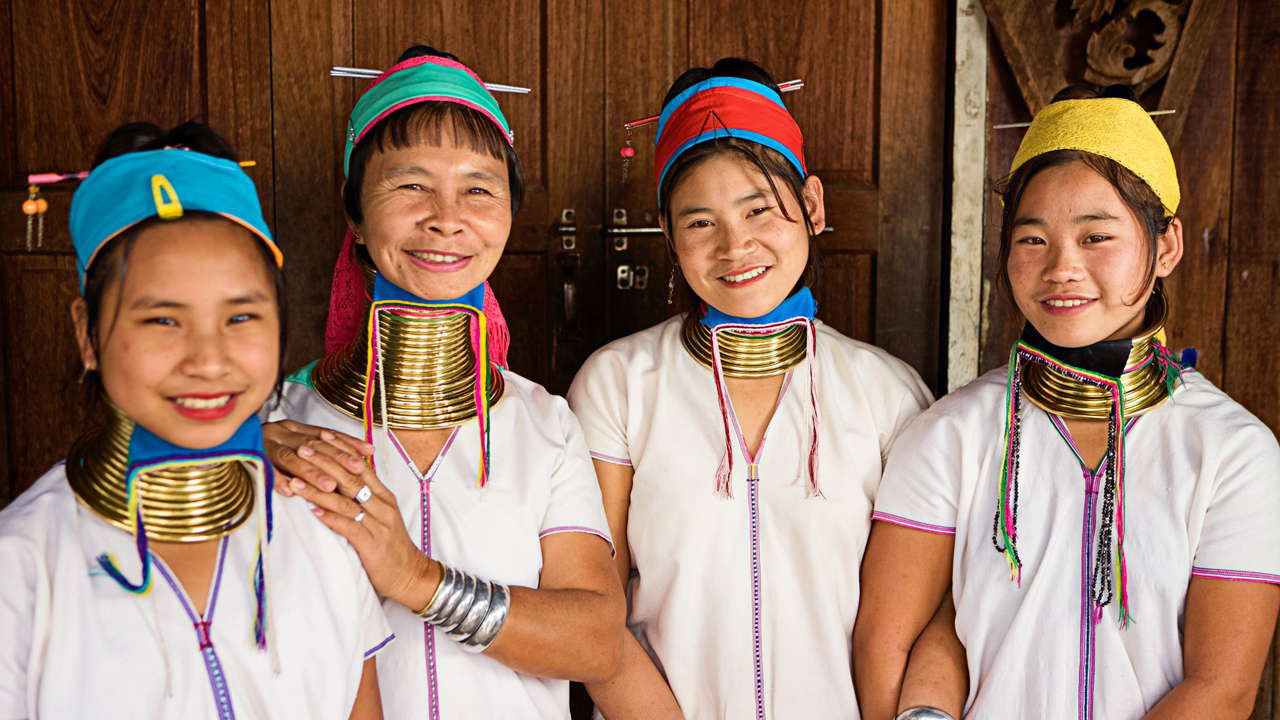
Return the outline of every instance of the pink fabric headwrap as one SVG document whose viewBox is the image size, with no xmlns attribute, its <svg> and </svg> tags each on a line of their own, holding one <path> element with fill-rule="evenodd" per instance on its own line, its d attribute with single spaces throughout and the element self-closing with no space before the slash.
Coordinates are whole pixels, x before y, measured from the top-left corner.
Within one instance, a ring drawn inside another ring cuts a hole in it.
<svg viewBox="0 0 1280 720">
<path fill-rule="evenodd" d="M 354 339 L 361 328 L 365 308 L 369 299 L 365 287 L 364 279 L 356 260 L 354 252 L 355 236 L 349 229 L 344 238 L 334 273 L 326 330 L 325 353 L 330 354 L 344 347 Z M 488 330 L 487 335 L 490 358 L 501 367 L 507 368 L 510 339 L 509 329 L 490 285 L 485 282 L 484 312 Z"/>
</svg>

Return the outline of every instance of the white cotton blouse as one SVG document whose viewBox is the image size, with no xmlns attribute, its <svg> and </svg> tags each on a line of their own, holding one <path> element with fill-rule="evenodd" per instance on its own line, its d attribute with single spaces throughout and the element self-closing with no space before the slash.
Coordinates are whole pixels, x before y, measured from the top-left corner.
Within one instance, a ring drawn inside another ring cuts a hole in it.
<svg viewBox="0 0 1280 720">
<path fill-rule="evenodd" d="M 491 471 L 485 489 L 478 488 L 479 435 L 475 418 L 455 428 L 432 467 L 420 473 L 391 433 L 385 444 L 380 427 L 373 432 L 379 478 L 396 496 L 409 534 L 428 555 L 456 569 L 502 584 L 537 588 L 542 567 L 541 538 L 558 533 L 589 533 L 610 541 L 598 484 L 578 423 L 563 399 L 511 371 L 504 371 L 505 392 L 491 412 Z M 377 659 L 384 713 L 389 720 L 416 719 L 569 718 L 569 682 L 523 675 L 482 654 L 472 654 L 398 602 L 383 599 L 383 607 L 399 640 Z M 312 365 L 286 381 L 282 401 L 271 420 L 289 419 L 363 438 L 363 424 L 332 407 L 310 386 Z"/>
<path fill-rule="evenodd" d="M 1134 419 L 1126 435 L 1126 559 L 1129 577 L 1131 624 L 1122 631 L 1114 601 L 1104 609 L 1098 624 L 1088 621 L 1095 607 L 1088 590 L 1101 521 L 1105 467 L 1085 468 L 1062 421 L 1022 398 L 1017 546 L 1023 564 L 1021 587 L 1010 581 L 1009 566 L 991 542 L 1004 444 L 1006 368 L 988 373 L 936 403 L 903 434 L 890 457 L 876 507 L 876 519 L 926 531 L 956 535 L 952 579 L 957 632 L 967 651 L 970 682 L 967 718 L 1101 718 L 1123 720 L 1140 718 L 1183 679 L 1181 634 L 1185 599 L 1191 577 L 1280 583 L 1280 452 L 1271 430 L 1195 371 L 1186 371 L 1170 402 Z"/>
<path fill-rule="evenodd" d="M 222 540 L 205 612 L 194 608 L 175 577 L 153 553 L 151 592 L 141 596 L 126 591 L 100 569 L 96 556 L 110 552 L 127 578 L 141 578 L 141 566 L 133 536 L 99 518 L 76 499 L 60 463 L 0 513 L 0 719 L 11 720 L 54 718 L 213 720 L 298 717 L 347 720 L 356 698 L 365 660 L 386 647 L 394 637 L 356 554 L 347 542 L 324 527 L 300 498 L 274 497 L 267 590 L 279 673 L 274 672 L 269 654 L 254 646 L 255 597 L 252 576 L 257 556 L 257 522 L 253 517 Z"/>
<path fill-rule="evenodd" d="M 606 345 L 586 362 L 568 394 L 595 458 L 634 468 L 627 536 L 634 570 L 629 589 L 629 626 L 668 681 L 687 718 L 857 718 L 851 668 L 851 636 L 859 599 L 859 568 L 885 456 L 902 427 L 932 400 L 928 391 L 912 368 L 880 349 L 846 338 L 827 326 L 817 323 L 817 403 L 820 417 L 819 482 L 823 498 L 808 496 L 809 361 L 794 369 L 784 381 L 781 399 L 758 454 L 758 481 L 748 482 L 749 464 L 735 438 L 731 500 L 716 494 L 716 471 L 725 450 L 725 433 L 712 372 L 687 353 L 680 340 L 681 317 Z"/>
</svg>

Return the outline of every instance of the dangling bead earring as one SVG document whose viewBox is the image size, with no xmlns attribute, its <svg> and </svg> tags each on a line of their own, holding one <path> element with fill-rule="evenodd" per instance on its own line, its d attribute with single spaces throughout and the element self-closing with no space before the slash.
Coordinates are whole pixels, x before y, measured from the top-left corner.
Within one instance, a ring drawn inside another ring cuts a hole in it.
<svg viewBox="0 0 1280 720">
<path fill-rule="evenodd" d="M 43 233 L 44 215 L 48 208 L 48 202 L 41 197 L 38 186 L 32 185 L 28 187 L 29 197 L 22 205 L 23 212 L 27 215 L 26 242 L 26 250 L 32 251 L 33 224 L 35 226 L 37 239 L 37 247 L 43 247 Z"/>
<path fill-rule="evenodd" d="M 673 263 L 669 278 L 668 287 L 669 291 L 666 303 L 668 305 L 673 305 L 674 283 L 674 279 L 676 271 L 676 265 Z"/>
<path fill-rule="evenodd" d="M 623 159 L 623 168 L 622 179 L 623 183 L 627 182 L 629 175 L 629 165 L 632 157 L 634 157 L 635 151 L 632 145 L 633 137 L 631 125 L 626 125 L 627 138 L 625 143 L 625 147 L 621 149 L 620 153 Z"/>
</svg>

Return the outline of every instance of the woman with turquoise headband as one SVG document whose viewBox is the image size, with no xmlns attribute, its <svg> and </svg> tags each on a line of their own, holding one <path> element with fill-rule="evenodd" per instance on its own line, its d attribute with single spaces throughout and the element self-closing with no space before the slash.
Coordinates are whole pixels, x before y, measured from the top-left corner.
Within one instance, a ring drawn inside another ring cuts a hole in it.
<svg viewBox="0 0 1280 720">
<path fill-rule="evenodd" d="M 169 718 L 223 720 L 239 717 L 382 718 L 374 656 L 394 639 L 355 550 L 316 522 L 304 500 L 273 497 L 258 411 L 279 383 L 284 332 L 282 258 L 263 219 L 254 184 L 239 167 L 227 142 L 204 125 L 189 123 L 166 133 L 148 124 L 126 125 L 113 132 L 72 201 L 71 228 L 82 292 L 71 309 L 86 375 L 105 400 L 105 424 L 78 439 L 67 456 L 0 514 L 0 718 Z"/>
<path fill-rule="evenodd" d="M 329 321 L 329 355 L 290 378 L 268 434 L 268 453 L 288 480 L 276 486 L 315 503 L 320 521 L 350 540 L 360 554 L 400 641 L 378 662 L 384 705 L 392 718 L 568 718 L 568 680 L 596 681 L 610 676 L 621 654 L 624 599 L 611 565 L 608 529 L 585 441 L 565 401 L 506 368 L 507 328 L 486 279 L 499 261 L 523 194 L 523 178 L 507 121 L 481 80 L 453 57 L 420 46 L 411 49 L 368 88 L 353 110 L 347 136 L 345 202 L 350 231 L 340 257 Z"/>
<path fill-rule="evenodd" d="M 846 337 L 816 319 L 810 285 L 817 280 L 816 242 L 826 223 L 822 182 L 805 169 L 802 135 L 768 73 L 748 60 L 728 59 L 684 73 L 668 91 L 659 122 L 654 170 L 662 225 L 676 265 L 671 285 L 683 314 L 598 350 L 582 367 L 568 396 L 592 452 L 617 550 L 616 573 L 630 588 L 630 630 L 620 671 L 608 682 L 587 687 L 608 720 L 645 717 L 739 718 L 857 718 L 850 662 L 850 639 L 859 600 L 858 569 L 885 456 L 901 428 L 932 399 L 913 369 L 882 350 Z"/>
</svg>

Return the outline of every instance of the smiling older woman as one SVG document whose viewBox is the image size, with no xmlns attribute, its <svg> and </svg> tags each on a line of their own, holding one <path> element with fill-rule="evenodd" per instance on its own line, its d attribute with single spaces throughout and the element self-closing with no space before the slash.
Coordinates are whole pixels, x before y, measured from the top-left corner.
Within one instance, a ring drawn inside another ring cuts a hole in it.
<svg viewBox="0 0 1280 720">
<path fill-rule="evenodd" d="M 1168 303 L 1160 280 L 1174 272 L 1183 250 L 1178 181 L 1172 155 L 1161 133 L 1125 87 L 1070 89 L 1039 113 L 1018 150 L 1005 193 L 998 276 L 1027 323 L 1006 367 L 993 371 L 938 402 L 904 433 L 888 462 L 863 569 L 864 600 L 855 634 L 854 655 L 864 699 L 891 694 L 914 638 L 950 584 L 972 683 L 965 710 L 968 718 L 1243 718 L 1250 715 L 1280 605 L 1280 447 L 1267 427 L 1164 348 Z"/>
<path fill-rule="evenodd" d="M 625 602 L 610 561 L 608 527 L 587 449 L 576 420 L 563 399 L 505 369 L 506 328 L 486 280 L 500 258 L 523 194 L 523 179 L 506 120 L 479 78 L 450 55 L 417 46 L 370 86 L 353 111 L 347 147 L 348 180 L 343 193 L 351 232 L 340 262 L 352 270 L 334 280 L 339 299 L 331 311 L 330 329 L 345 334 L 327 357 L 289 378 L 276 424 L 267 426 L 268 453 L 293 482 L 276 486 L 314 502 L 319 520 L 348 539 L 359 553 L 401 642 L 380 663 L 382 694 L 389 717 L 435 718 L 568 717 L 568 681 L 608 678 L 620 658 Z M 343 310 L 365 309 L 356 327 L 344 327 Z"/>
<path fill-rule="evenodd" d="M 591 447 L 617 549 L 617 573 L 631 585 L 631 629 L 620 674 L 588 689 L 608 719 L 684 715 L 691 718 L 857 717 L 849 645 L 859 598 L 858 571 L 884 458 L 901 428 L 932 399 L 912 368 L 878 348 L 849 339 L 815 319 L 815 302 L 807 284 L 816 278 L 815 243 L 826 222 L 822 181 L 805 171 L 801 134 L 767 72 L 745 60 L 729 59 L 684 73 L 669 90 L 660 120 L 655 175 L 663 228 L 673 253 L 684 314 L 598 350 L 581 369 L 568 396 Z"/>
</svg>

